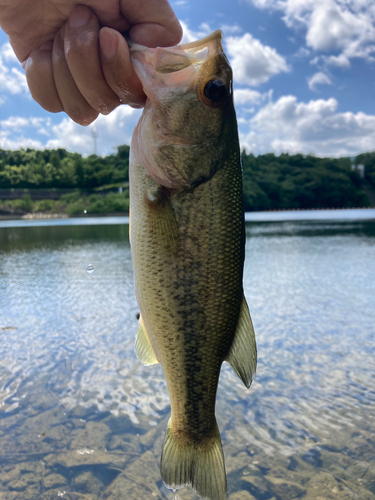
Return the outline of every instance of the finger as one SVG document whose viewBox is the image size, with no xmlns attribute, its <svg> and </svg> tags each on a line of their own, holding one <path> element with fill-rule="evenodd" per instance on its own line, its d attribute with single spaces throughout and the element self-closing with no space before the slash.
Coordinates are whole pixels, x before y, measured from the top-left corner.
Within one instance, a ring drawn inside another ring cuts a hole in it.
<svg viewBox="0 0 375 500">
<path fill-rule="evenodd" d="M 40 47 L 32 52 L 26 61 L 24 66 L 28 85 L 33 98 L 37 102 L 46 110 L 55 113 L 63 111 L 63 107 L 57 91 L 55 85 L 52 66 L 52 50 L 53 42 L 46 42 Z"/>
<path fill-rule="evenodd" d="M 72 120 L 81 125 L 87 125 L 96 119 L 99 113 L 94 109 L 89 104 L 78 89 L 69 69 L 65 58 L 64 43 L 65 25 L 55 37 L 52 56 L 53 70 L 55 85 L 64 110 Z"/>
<path fill-rule="evenodd" d="M 97 111 L 103 114 L 107 114 L 120 104 L 119 99 L 106 82 L 101 67 L 98 36 L 99 36 L 99 24 L 97 19 L 90 9 L 80 4 L 73 12 L 65 28 L 64 44 L 66 60 L 73 78 L 79 90 L 88 103 Z"/>
<path fill-rule="evenodd" d="M 99 33 L 102 67 L 106 81 L 122 102 L 136 108 L 143 107 L 146 99 L 141 83 L 135 72 L 131 63 L 129 47 L 123 36 L 115 30 L 108 28 L 102 28 Z"/>
<path fill-rule="evenodd" d="M 109 27 L 118 31 L 121 33 L 127 32 L 131 26 L 130 24 L 122 14 L 120 11 L 120 0 L 87 0 L 89 1 L 83 0 L 82 2 L 90 7 L 96 16 L 101 26 Z"/>
<path fill-rule="evenodd" d="M 161 47 L 177 45 L 182 37 L 182 28 L 175 14 L 167 0 L 120 0 L 120 9 L 122 14 L 129 22 L 132 26 L 129 32 L 130 38 L 136 42 L 151 47 L 161 46 Z"/>
</svg>

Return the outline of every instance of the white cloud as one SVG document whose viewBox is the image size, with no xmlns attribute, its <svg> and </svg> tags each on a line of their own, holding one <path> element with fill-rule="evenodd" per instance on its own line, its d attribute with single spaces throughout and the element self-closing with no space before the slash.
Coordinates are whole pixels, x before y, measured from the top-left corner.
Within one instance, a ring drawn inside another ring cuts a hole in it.
<svg viewBox="0 0 375 500">
<path fill-rule="evenodd" d="M 235 89 L 234 92 L 234 100 L 236 104 L 236 105 L 249 104 L 260 104 L 260 103 L 262 99 L 262 94 L 259 92 L 254 90 L 246 89 Z"/>
<path fill-rule="evenodd" d="M 19 65 L 19 62 L 9 42 L 4 44 L 3 44 L 1 48 L 0 47 L 0 52 L 2 56 L 5 61 L 13 63 L 18 63 Z"/>
<path fill-rule="evenodd" d="M 309 49 L 307 49 L 304 47 L 300 47 L 297 52 L 293 54 L 293 58 L 294 57 L 298 59 L 302 59 L 307 57 L 310 56 L 311 53 Z"/>
<path fill-rule="evenodd" d="M 14 131 L 18 130 L 22 128 L 32 127 L 34 129 L 40 127 L 44 128 L 44 126 L 51 127 L 51 118 L 49 117 L 45 118 L 41 117 L 30 117 L 28 118 L 16 116 L 11 116 L 6 119 L 0 121 L 0 125 L 2 129 L 9 132 L 10 130 Z"/>
<path fill-rule="evenodd" d="M 0 147 L 3 149 L 12 149 L 27 148 L 27 147 L 39 149 L 44 147 L 43 141 L 29 137 L 36 133 L 40 134 L 49 135 L 49 131 L 51 128 L 51 117 L 30 117 L 28 118 L 16 116 L 11 116 L 6 119 L 0 121 Z"/>
<path fill-rule="evenodd" d="M 227 34 L 234 34 L 242 31 L 242 28 L 237 25 L 228 25 L 224 24 L 219 28 L 224 32 L 224 42 L 227 50 L 226 51 L 231 60 L 231 64 L 236 82 L 249 85 L 257 86 L 267 81 L 274 75 L 284 71 L 291 71 L 286 61 L 275 49 L 263 44 L 257 39 L 253 38 L 251 34 L 247 33 L 242 36 L 225 36 Z M 185 22 L 180 20 L 181 25 L 183 29 L 183 37 L 181 43 L 189 43 L 200 39 L 210 34 L 213 30 L 208 23 L 202 23 L 196 31 L 191 30 Z"/>
<path fill-rule="evenodd" d="M 350 66 L 350 61 L 348 57 L 348 56 L 343 53 L 336 56 L 321 56 L 317 58 L 317 64 L 321 59 L 326 65 L 339 67 L 344 68 L 349 68 Z"/>
<path fill-rule="evenodd" d="M 224 24 L 220 26 L 220 28 L 223 32 L 224 36 L 232 34 L 235 34 L 243 32 L 243 29 L 238 25 L 236 24 L 232 25 Z"/>
<path fill-rule="evenodd" d="M 14 150 L 22 148 L 28 148 L 42 149 L 44 145 L 40 141 L 32 139 L 23 135 L 9 137 L 9 134 L 5 131 L 0 131 L 0 148 Z"/>
<path fill-rule="evenodd" d="M 369 61 L 375 61 L 375 8 L 373 0 L 248 0 L 259 8 L 274 10 L 281 10 L 284 14 L 283 19 L 288 27 L 306 29 L 306 44 L 315 51 L 330 52 L 336 52 L 336 55 L 324 56 L 320 59 L 325 63 L 343 67 L 349 67 L 351 58 L 363 58 Z"/>
<path fill-rule="evenodd" d="M 320 72 L 318 72 L 311 76 L 311 77 L 307 78 L 308 86 L 311 90 L 317 92 L 317 85 L 319 85 L 326 84 L 331 85 L 332 83 L 330 79 L 327 74 Z"/>
<path fill-rule="evenodd" d="M 73 152 L 78 152 L 85 156 L 94 153 L 94 142 L 92 132 L 92 126 L 96 128 L 98 133 L 97 142 L 97 155 L 104 155 L 111 154 L 117 146 L 124 144 L 130 144 L 132 134 L 141 111 L 125 106 L 120 106 L 107 116 L 100 115 L 91 127 L 84 127 L 77 124 L 65 116 L 58 125 L 52 125 L 51 117 L 32 117 L 28 118 L 12 116 L 0 122 L 0 147 L 4 149 L 14 149 L 30 147 L 39 149 L 48 148 L 53 149 L 61 147 Z M 29 136 L 34 137 L 37 133 L 37 138 L 30 139 Z"/>
<path fill-rule="evenodd" d="M 29 122 L 28 119 L 21 117 L 16 117 L 12 116 L 7 119 L 0 122 L 3 129 L 16 129 L 23 128 L 27 126 Z"/>
<path fill-rule="evenodd" d="M 5 43 L 0 48 L 0 91 L 7 92 L 14 94 L 29 94 L 29 93 L 24 72 L 20 70 L 20 65 L 14 54 L 12 49 L 9 43 Z"/>
<path fill-rule="evenodd" d="M 275 102 L 270 102 L 258 111 L 256 115 L 247 121 L 246 128 L 242 123 L 240 137 L 242 145 L 257 154 L 273 151 L 277 153 L 285 152 L 306 154 L 311 153 L 321 156 L 352 156 L 364 151 L 373 150 L 375 142 L 375 117 L 361 112 L 357 113 L 348 112 L 342 113 L 337 112 L 338 102 L 333 98 L 326 100 L 320 99 L 307 102 L 298 102 L 295 96 L 290 95 L 282 97 Z"/>
<path fill-rule="evenodd" d="M 201 25 L 199 31 L 195 31 L 191 30 L 185 22 L 180 20 L 180 23 L 182 27 L 183 31 L 183 35 L 182 39 L 180 43 L 184 44 L 185 43 L 189 43 L 200 39 L 208 35 L 211 31 L 210 27 L 206 24 L 207 25 Z"/>
<path fill-rule="evenodd" d="M 108 115 L 100 115 L 91 127 L 84 127 L 77 124 L 66 117 L 57 125 L 52 126 L 51 132 L 53 137 L 46 143 L 46 147 L 51 149 L 61 147 L 71 151 L 76 151 L 84 155 L 88 155 L 94 153 L 94 142 L 92 132 L 93 125 L 97 131 L 97 155 L 104 155 L 111 154 L 116 146 L 124 144 L 130 144 L 131 138 L 133 131 L 141 112 L 128 106 L 120 106 Z"/>
<path fill-rule="evenodd" d="M 306 154 L 311 153 L 322 156 L 356 155 L 361 152 L 374 149 L 375 139 L 375 116 L 351 112 L 337 113 L 338 102 L 332 98 L 327 100 L 319 99 L 300 103 L 295 96 L 290 95 L 281 97 L 276 101 L 272 102 L 272 92 L 262 93 L 249 89 L 236 89 L 235 96 L 240 115 L 238 120 L 241 145 L 257 154 L 273 151 L 277 153 L 287 151 L 291 153 L 300 152 Z M 11 117 L 0 122 L 0 147 L 6 149 L 16 149 L 29 147 L 38 149 L 62 147 L 86 155 L 93 153 L 94 145 L 92 134 L 92 127 L 83 127 L 64 117 L 58 125 L 52 125 L 51 118 L 32 117 L 27 119 L 22 117 Z M 97 154 L 104 155 L 112 153 L 117 145 L 130 144 L 132 132 L 141 111 L 125 106 L 121 106 L 107 116 L 100 116 L 94 124 L 98 132 L 97 145 Z M 39 136 L 26 137 L 32 131 L 38 130 Z M 251 111 L 256 113 L 249 119 L 243 111 Z M 44 133 L 50 134 L 47 138 Z"/>
<path fill-rule="evenodd" d="M 263 9 L 276 10 L 280 10 L 284 12 L 284 20 L 289 27 L 298 23 L 301 25 L 306 25 L 306 21 L 305 17 L 306 13 L 311 10 L 316 2 L 313 0 L 247 0 L 258 8 Z"/>
<path fill-rule="evenodd" d="M 265 101 L 269 101 L 272 99 L 273 89 L 265 93 L 261 93 L 257 91 L 250 89 L 234 89 L 234 101 L 236 106 L 240 112 L 245 111 L 254 112 L 254 108 L 246 108 L 245 106 L 253 105 L 260 106 Z"/>
<path fill-rule="evenodd" d="M 266 82 L 273 76 L 281 72 L 285 72 L 290 71 L 285 59 L 273 48 L 262 44 L 259 40 L 254 38 L 251 34 L 247 33 L 241 37 L 228 37 L 226 41 L 227 52 L 230 58 L 235 79 L 238 83 L 256 86 Z"/>
<path fill-rule="evenodd" d="M 311 47 L 315 50 L 328 51 L 334 49 L 345 49 L 353 38 L 358 38 L 365 26 L 362 19 L 347 10 L 343 10 L 333 1 L 327 0 L 325 3 L 317 4 L 311 14 L 308 30 L 306 36 L 307 45 Z"/>
</svg>

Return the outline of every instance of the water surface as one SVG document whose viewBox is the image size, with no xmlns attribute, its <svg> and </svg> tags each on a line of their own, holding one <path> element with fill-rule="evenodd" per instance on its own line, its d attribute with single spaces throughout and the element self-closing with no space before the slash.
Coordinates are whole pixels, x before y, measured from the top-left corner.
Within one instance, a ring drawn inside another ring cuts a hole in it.
<svg viewBox="0 0 375 500">
<path fill-rule="evenodd" d="M 133 349 L 138 310 L 133 291 L 133 278 L 127 225 L 103 221 L 88 225 L 33 225 L 0 227 L 0 498 L 5 500 L 66 498 L 117 499 L 174 498 L 160 480 L 158 464 L 170 407 L 161 366 L 144 367 L 135 357 Z M 259 357 L 257 376 L 249 391 L 224 363 L 218 391 L 217 416 L 224 446 L 230 500 L 351 499 L 375 499 L 375 220 L 338 219 L 247 223 L 244 285 L 257 335 Z M 189 488 L 177 492 L 177 499 L 197 499 Z M 95 271 L 86 272 L 90 263 Z"/>
</svg>

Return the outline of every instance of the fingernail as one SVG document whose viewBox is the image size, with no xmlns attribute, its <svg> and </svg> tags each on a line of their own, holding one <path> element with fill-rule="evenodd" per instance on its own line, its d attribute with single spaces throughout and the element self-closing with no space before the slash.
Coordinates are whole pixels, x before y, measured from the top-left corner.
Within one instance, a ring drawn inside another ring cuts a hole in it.
<svg viewBox="0 0 375 500">
<path fill-rule="evenodd" d="M 69 23 L 70 27 L 74 29 L 79 28 L 87 24 L 91 17 L 91 10 L 85 7 L 78 6 L 74 11 L 69 20 Z"/>
<path fill-rule="evenodd" d="M 118 40 L 116 36 L 112 33 L 110 29 L 104 28 L 99 33 L 100 46 L 101 52 L 104 58 L 108 60 L 112 59 L 116 56 L 118 49 Z"/>
</svg>

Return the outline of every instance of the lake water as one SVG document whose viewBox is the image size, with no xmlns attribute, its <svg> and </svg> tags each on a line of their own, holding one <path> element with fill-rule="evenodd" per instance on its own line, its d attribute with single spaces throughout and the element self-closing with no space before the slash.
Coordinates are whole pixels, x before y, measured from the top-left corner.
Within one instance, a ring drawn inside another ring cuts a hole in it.
<svg viewBox="0 0 375 500">
<path fill-rule="evenodd" d="M 170 409 L 161 366 L 143 367 L 133 352 L 138 310 L 133 291 L 133 277 L 127 224 L 102 219 L 94 223 L 68 221 L 59 226 L 58 222 L 8 221 L 0 226 L 0 499 L 101 499 L 116 500 L 173 499 L 174 494 L 164 487 L 158 470 L 160 453 Z M 217 417 L 224 447 L 230 500 L 324 500 L 375 499 L 375 218 L 351 217 L 344 212 L 328 220 L 248 221 L 244 285 L 256 332 L 259 355 L 257 376 L 248 391 L 227 365 L 223 365 L 217 399 Z M 176 493 L 177 500 L 197 500 L 195 493 L 189 487 Z"/>
</svg>

